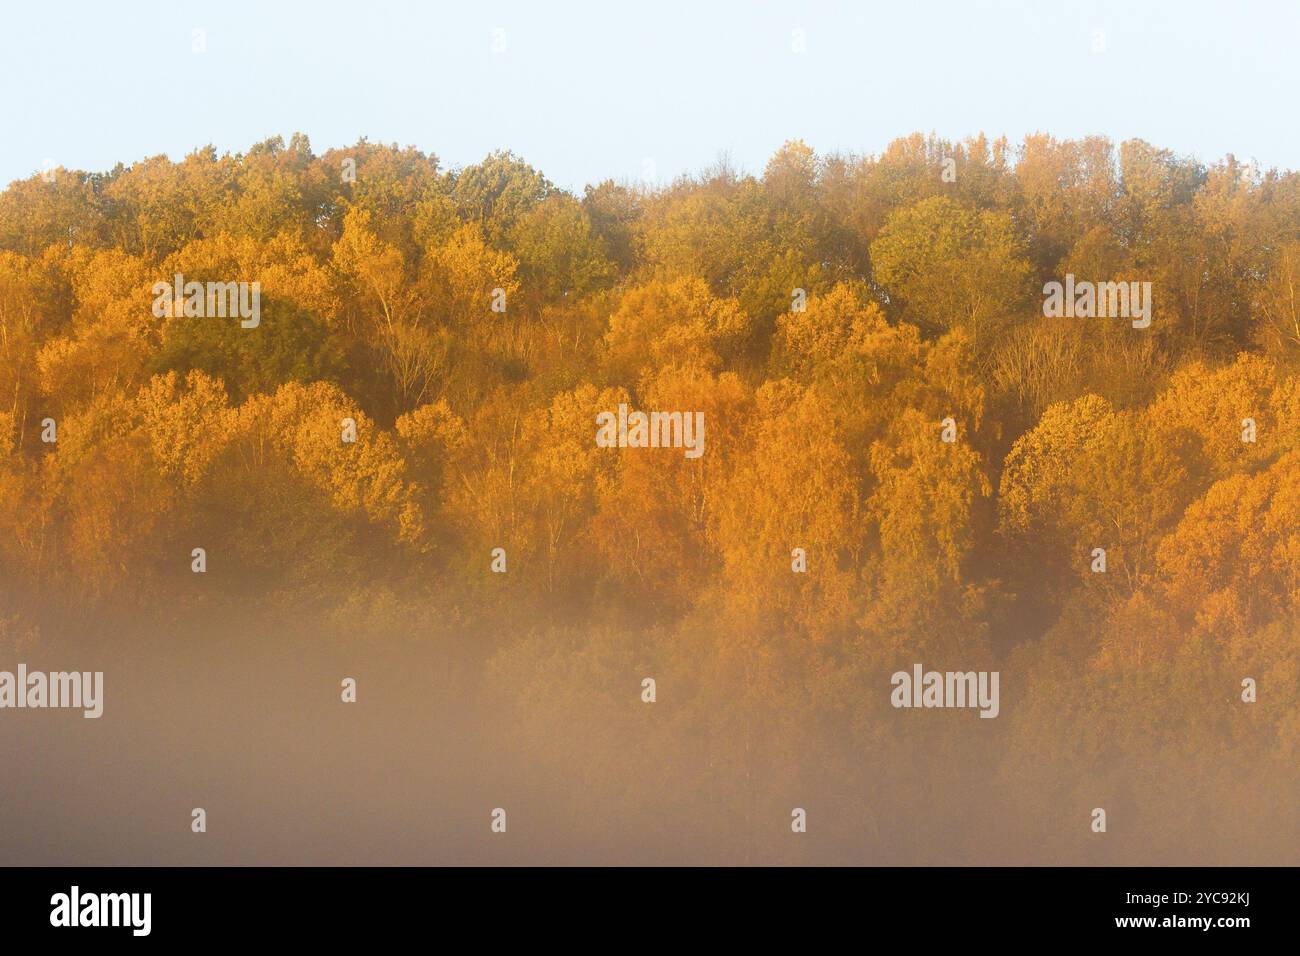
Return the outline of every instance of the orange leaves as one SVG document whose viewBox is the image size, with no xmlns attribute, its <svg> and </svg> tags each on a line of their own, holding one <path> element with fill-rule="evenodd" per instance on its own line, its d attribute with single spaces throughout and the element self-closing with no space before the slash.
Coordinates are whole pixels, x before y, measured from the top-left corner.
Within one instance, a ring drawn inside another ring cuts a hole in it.
<svg viewBox="0 0 1300 956">
<path fill-rule="evenodd" d="M 847 285 L 839 284 L 824 296 L 810 298 L 802 311 L 785 311 L 778 318 L 773 350 L 773 367 L 806 381 L 815 375 L 826 375 L 850 346 L 865 351 L 869 350 L 867 339 L 873 335 L 890 335 L 894 330 L 886 325 L 882 311 L 874 302 L 870 302 Z"/>
<path fill-rule="evenodd" d="M 1109 403 L 1092 394 L 1072 402 L 1050 405 L 1036 426 L 1016 441 L 1006 459 L 999 496 L 1002 523 L 1005 530 L 1022 533 L 1041 527 L 1056 511 L 1062 498 L 1069 493 L 1073 463 L 1091 447 L 1113 419 L 1114 413 Z"/>
<path fill-rule="evenodd" d="M 495 289 L 503 290 L 508 315 L 509 301 L 519 292 L 520 284 L 516 277 L 517 261 L 508 253 L 499 251 L 487 245 L 477 225 L 465 224 L 452 233 L 444 243 L 427 249 L 421 264 L 421 297 L 432 312 L 444 321 L 471 327 L 476 323 L 489 321 L 496 317 L 490 310 Z"/>
<path fill-rule="evenodd" d="M 406 475 L 406 465 L 391 434 L 379 430 L 339 389 L 321 382 L 305 386 L 292 383 L 281 387 L 274 395 L 257 396 L 238 410 L 235 434 L 252 449 L 265 442 L 285 453 L 297 471 L 328 495 L 337 510 L 362 514 L 370 521 L 393 528 L 395 539 L 416 544 L 425 532 L 423 514 L 416 500 L 416 490 Z M 355 440 L 344 440 L 348 422 L 355 423 Z"/>
<path fill-rule="evenodd" d="M 730 584 L 725 595 L 733 607 L 755 622 L 773 615 L 794 622 L 816 638 L 843 624 L 851 612 L 855 565 L 862 557 L 865 541 L 852 458 L 846 450 L 834 403 L 815 390 L 783 381 L 766 383 L 756 395 L 753 425 L 746 429 L 721 494 L 716 517 L 718 543 L 724 561 L 722 575 Z M 804 548 L 810 569 L 804 574 L 792 571 L 792 549 Z"/>
<path fill-rule="evenodd" d="M 1212 608 L 1230 595 L 1233 604 L 1241 609 L 1246 622 L 1260 623 L 1300 610 L 1300 510 L 1300 453 L 1292 452 L 1254 476 L 1236 475 L 1217 483 L 1188 508 L 1177 528 L 1161 543 L 1158 557 L 1163 589 L 1182 616 L 1216 616 Z"/>
<path fill-rule="evenodd" d="M 153 378 L 136 397 L 136 407 L 160 473 L 166 477 L 190 486 L 201 479 L 207 467 L 227 439 L 226 421 L 228 414 L 226 393 L 221 383 L 200 372 L 191 372 L 183 380 L 174 372 Z"/>
<path fill-rule="evenodd" d="M 869 570 L 872 598 L 863 621 L 868 630 L 921 640 L 939 639 L 951 646 L 975 644 L 978 628 L 955 625 L 967 615 L 970 596 L 962 594 L 968 580 L 966 560 L 975 541 L 974 510 L 977 500 L 991 494 L 981 457 L 966 441 L 942 442 L 939 424 L 913 410 L 903 412 L 888 441 L 877 441 L 871 448 L 871 469 L 877 485 L 866 506 L 879 542 Z M 931 633 L 936 621 L 947 621 L 938 634 Z"/>
<path fill-rule="evenodd" d="M 669 282 L 657 281 L 634 288 L 625 293 L 618 309 L 610 318 L 605 341 L 604 366 L 607 376 L 630 387 L 638 384 L 643 373 L 670 363 L 689 364 L 716 371 L 725 357 L 733 357 L 749 332 L 748 321 L 734 300 L 715 298 L 701 279 L 684 278 Z"/>
<path fill-rule="evenodd" d="M 746 386 L 732 373 L 715 376 L 697 366 L 668 366 L 646 381 L 641 393 L 645 408 L 703 412 L 707 435 L 704 455 L 688 460 L 679 449 L 608 449 L 600 452 L 609 469 L 600 473 L 591 535 L 611 574 L 628 597 L 676 612 L 688 606 L 717 567 L 718 557 L 710 532 L 726 495 L 722 485 L 731 462 L 745 453 L 742 436 L 749 395 Z M 594 419 L 588 424 L 587 441 L 595 435 Z M 601 410 L 616 409 L 616 400 Z"/>
<path fill-rule="evenodd" d="M 351 210 L 344 218 L 342 235 L 333 247 L 333 262 L 340 273 L 353 283 L 358 295 L 372 307 L 374 319 L 389 327 L 401 320 L 413 306 L 413 293 L 406 275 L 406 265 L 400 249 L 382 241 L 372 230 L 370 213 L 360 210 Z"/>
<path fill-rule="evenodd" d="M 1174 374 L 1168 386 L 1151 406 L 1150 415 L 1167 430 L 1186 430 L 1196 437 L 1211 475 L 1219 477 L 1265 460 L 1281 447 L 1284 439 L 1300 432 L 1300 423 L 1286 421 L 1277 413 L 1282 393 L 1277 391 L 1277 371 L 1269 359 L 1242 353 L 1233 364 L 1211 369 L 1201 362 L 1190 363 Z M 1254 423 L 1253 433 L 1243 437 L 1247 420 Z"/>
</svg>

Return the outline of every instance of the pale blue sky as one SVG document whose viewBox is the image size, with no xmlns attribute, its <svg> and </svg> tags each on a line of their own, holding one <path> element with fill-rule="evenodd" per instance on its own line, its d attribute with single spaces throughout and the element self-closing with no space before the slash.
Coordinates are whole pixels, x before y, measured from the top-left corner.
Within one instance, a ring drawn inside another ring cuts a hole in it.
<svg viewBox="0 0 1300 956">
<path fill-rule="evenodd" d="M 239 2 L 37 2 L 6 5 L 0 24 L 0 184 L 33 174 L 47 163 L 96 171 L 163 152 L 175 159 L 210 141 L 220 152 L 241 150 L 271 135 L 305 131 L 317 152 L 367 137 L 435 152 L 447 167 L 473 163 L 495 148 L 510 148 L 568 189 L 609 177 L 638 179 L 649 157 L 660 179 L 703 168 L 725 151 L 740 168 L 757 173 L 784 139 L 802 138 L 819 151 L 879 152 L 891 139 L 918 130 L 956 139 L 981 131 L 1013 139 L 1040 129 L 1064 138 L 1102 132 L 1117 141 L 1136 136 L 1210 162 L 1231 152 L 1267 167 L 1300 168 L 1300 137 L 1295 120 L 1300 81 L 1300 3 L 1289 0 L 1129 2 L 927 2 L 920 0 L 877 2 L 530 2 Z M 206 54 L 192 53 L 192 30 L 206 30 Z M 806 53 L 791 50 L 794 30 L 806 32 Z M 504 30 L 505 53 L 492 52 L 493 30 Z M 1104 30 L 1106 51 L 1093 53 L 1093 30 Z"/>
</svg>

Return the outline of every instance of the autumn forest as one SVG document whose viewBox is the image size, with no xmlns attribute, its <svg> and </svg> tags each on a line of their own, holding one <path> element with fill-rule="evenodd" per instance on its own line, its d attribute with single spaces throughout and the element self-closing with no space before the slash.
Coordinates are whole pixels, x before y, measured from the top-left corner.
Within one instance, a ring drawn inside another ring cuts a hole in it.
<svg viewBox="0 0 1300 956">
<path fill-rule="evenodd" d="M 221 156 L 211 147 L 98 172 L 51 169 L 0 192 L 0 662 L 105 671 L 103 719 L 28 713 L 0 729 L 6 804 L 26 808 L 0 839 L 7 859 L 47 859 L 56 822 L 81 862 L 369 862 L 1300 863 L 1300 173 L 1183 157 L 1142 141 L 942 139 L 917 133 L 872 156 L 822 154 L 791 140 L 755 173 L 717 164 L 671 183 L 609 180 L 573 194 L 509 151 L 454 169 L 427 152 L 366 142 L 317 154 L 302 134 Z M 917 664 L 941 671 L 998 671 L 1001 713 L 893 707 L 889 675 Z M 597 416 L 621 408 L 683 412 L 702 423 L 702 453 L 598 444 Z M 1044 315 L 1045 284 L 1149 283 L 1150 325 L 1098 314 Z M 259 322 L 153 308 L 157 285 L 257 282 Z M 75 767 L 112 782 L 97 794 L 43 802 L 40 793 L 76 791 Z M 196 850 L 183 821 L 206 805 L 214 839 Z M 487 813 L 508 808 L 513 844 L 490 840 Z M 807 809 L 807 833 L 791 834 L 791 808 Z M 356 705 L 339 702 L 343 679 L 355 678 Z"/>
</svg>

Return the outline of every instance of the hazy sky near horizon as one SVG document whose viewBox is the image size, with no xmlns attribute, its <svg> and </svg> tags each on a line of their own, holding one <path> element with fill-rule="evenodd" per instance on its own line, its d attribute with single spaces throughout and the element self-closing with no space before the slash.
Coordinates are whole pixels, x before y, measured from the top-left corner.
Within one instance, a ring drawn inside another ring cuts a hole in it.
<svg viewBox="0 0 1300 956">
<path fill-rule="evenodd" d="M 0 186 L 53 165 L 100 172 L 162 152 L 176 160 L 202 144 L 237 153 L 270 136 L 306 132 L 317 152 L 366 138 L 434 152 L 448 168 L 476 162 L 495 148 L 511 149 L 566 189 L 610 178 L 639 180 L 650 159 L 660 180 L 704 168 L 724 153 L 742 170 L 758 173 L 783 140 L 801 138 L 819 152 L 879 153 L 891 140 L 917 130 L 956 140 L 981 132 L 1018 141 L 1041 130 L 1065 139 L 1099 132 L 1118 142 L 1134 136 L 1210 163 L 1230 153 L 1266 167 L 1300 168 L 1300 140 L 1291 111 L 1300 87 L 1300 4 L 1291 0 L 1059 2 L 889 0 L 885 2 L 592 2 L 246 2 L 242 0 L 99 3 L 50 1 L 7 6 L 0 27 Z M 206 51 L 194 53 L 195 30 L 202 30 Z M 1094 52 L 1095 31 L 1103 31 L 1104 52 Z M 801 30 L 806 51 L 794 51 Z"/>
</svg>

